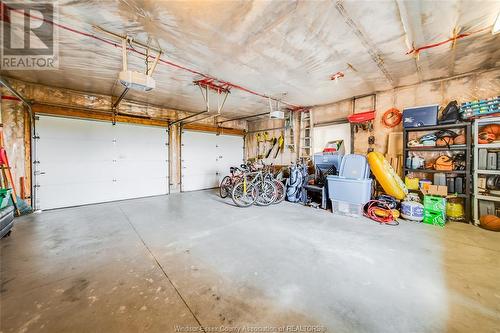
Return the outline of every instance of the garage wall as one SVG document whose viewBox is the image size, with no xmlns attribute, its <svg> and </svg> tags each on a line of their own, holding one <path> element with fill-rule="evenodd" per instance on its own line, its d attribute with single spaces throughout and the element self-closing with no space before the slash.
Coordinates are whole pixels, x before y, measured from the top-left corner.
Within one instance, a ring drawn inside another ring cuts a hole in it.
<svg viewBox="0 0 500 333">
<path fill-rule="evenodd" d="M 387 137 L 388 133 L 396 131 L 402 131 L 402 125 L 392 129 L 386 128 L 381 122 L 381 118 L 384 112 L 391 107 L 395 107 L 402 111 L 403 108 L 413 106 L 433 104 L 445 105 L 452 100 L 456 100 L 460 103 L 470 100 L 487 98 L 497 96 L 500 92 L 500 69 L 498 69 L 478 74 L 465 76 L 460 78 L 431 82 L 399 88 L 389 91 L 382 92 L 376 94 L 376 99 L 377 109 L 376 118 L 374 123 L 375 149 L 384 153 L 387 148 Z M 355 135 L 354 146 L 355 152 L 365 154 L 368 148 L 368 136 L 371 134 L 367 132 L 360 132 Z"/>
<path fill-rule="evenodd" d="M 15 185 L 19 194 L 19 177 L 24 176 L 30 179 L 29 158 L 29 145 L 25 146 L 25 141 L 29 141 L 29 134 L 24 134 L 29 126 L 22 102 L 2 99 L 1 103 L 2 111 L 5 128 L 5 141 L 15 179 Z M 109 112 L 112 104 L 112 97 L 108 95 L 99 95 L 65 89 L 51 87 L 9 79 L 12 86 L 27 99 L 40 103 L 68 106 L 76 109 L 83 108 Z M 175 120 L 191 114 L 187 112 L 129 101 L 125 99 L 120 105 L 119 111 L 132 115 L 148 115 L 154 119 L 158 118 Z M 180 192 L 179 140 L 180 136 L 179 126 L 174 125 L 171 129 L 169 140 L 169 145 L 171 161 L 170 170 L 170 192 Z M 246 121 L 234 121 L 223 124 L 228 127 L 242 130 L 246 128 Z M 214 127 L 214 119 L 209 119 L 199 122 L 202 126 Z M 6 96 L 13 96 L 5 88 L 0 87 L 2 94 Z M 26 186 L 29 192 L 30 187 L 29 182 Z M 221 116 L 218 120 L 225 120 Z"/>
<path fill-rule="evenodd" d="M 377 113 L 374 124 L 375 150 L 385 153 L 387 148 L 387 137 L 390 132 L 402 131 L 401 125 L 392 129 L 386 128 L 381 122 L 381 118 L 384 112 L 391 107 L 395 107 L 401 110 L 406 107 L 436 103 L 445 105 L 452 100 L 456 100 L 460 103 L 464 101 L 487 98 L 497 96 L 500 92 L 500 67 L 489 71 L 452 78 L 418 84 L 380 92 L 366 97 L 356 99 L 354 107 L 352 99 L 345 100 L 330 104 L 312 107 L 313 119 L 315 124 L 323 124 L 338 121 L 344 119 L 354 111 L 356 113 L 371 110 L 375 101 Z M 354 138 L 354 152 L 363 154 L 367 153 L 369 132 L 358 132 Z M 247 158 L 255 157 L 256 147 L 256 139 L 252 136 L 247 136 L 246 147 Z M 266 128 L 276 124 L 268 120 L 253 123 L 248 127 L 256 130 Z M 284 155 L 279 157 L 279 161 L 284 163 L 296 160 L 296 152 L 286 151 Z M 299 132 L 296 128 L 297 137 Z"/>
<path fill-rule="evenodd" d="M 248 133 L 245 137 L 245 154 L 246 158 L 254 158 L 258 155 L 257 146 L 257 134 L 255 131 L 266 129 L 271 129 L 276 128 L 276 130 L 267 130 L 269 136 L 277 138 L 282 134 L 286 135 L 283 128 L 285 124 L 284 120 L 270 119 L 268 118 L 264 120 L 254 121 L 248 121 Z M 294 143 L 295 147 L 294 151 L 286 147 L 282 153 L 280 152 L 276 158 L 272 157 L 264 160 L 265 164 L 284 165 L 288 165 L 295 161 L 299 142 L 299 113 L 294 113 L 294 122 L 295 138 Z M 262 151 L 265 151 L 271 147 L 271 143 L 260 144 Z M 286 140 L 284 144 L 287 144 Z"/>
<path fill-rule="evenodd" d="M 26 118 L 23 104 L 19 101 L 14 100 L 2 99 L 1 102 L 1 116 L 2 118 L 6 151 L 8 155 L 12 173 L 14 178 L 17 193 L 20 193 L 20 185 L 19 178 L 23 176 L 30 180 L 30 167 L 25 162 L 26 153 L 29 153 L 29 146 L 26 150 L 25 141 L 30 139 L 29 132 L 25 134 L 25 120 Z M 1 90 L 2 96 L 6 96 L 8 94 L 3 90 Z M 26 185 L 28 192 L 31 185 L 28 182 Z"/>
</svg>

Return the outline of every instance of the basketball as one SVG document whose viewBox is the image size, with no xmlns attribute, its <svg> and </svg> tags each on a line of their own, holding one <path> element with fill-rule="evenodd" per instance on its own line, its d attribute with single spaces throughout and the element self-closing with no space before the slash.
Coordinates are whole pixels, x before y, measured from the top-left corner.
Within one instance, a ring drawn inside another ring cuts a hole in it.
<svg viewBox="0 0 500 333">
<path fill-rule="evenodd" d="M 485 229 L 492 231 L 500 231 L 500 218 L 494 215 L 485 215 L 480 217 L 480 226 Z"/>
</svg>

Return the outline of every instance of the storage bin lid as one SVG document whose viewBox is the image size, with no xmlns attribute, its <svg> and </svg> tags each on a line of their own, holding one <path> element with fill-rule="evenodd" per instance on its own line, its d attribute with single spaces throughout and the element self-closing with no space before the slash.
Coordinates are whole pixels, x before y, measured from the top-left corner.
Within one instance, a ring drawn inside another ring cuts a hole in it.
<svg viewBox="0 0 500 333">
<path fill-rule="evenodd" d="M 339 176 L 347 178 L 356 179 L 363 179 L 368 178 L 370 170 L 365 156 L 357 154 L 349 154 L 345 155 L 341 162 L 339 173 Z"/>
</svg>

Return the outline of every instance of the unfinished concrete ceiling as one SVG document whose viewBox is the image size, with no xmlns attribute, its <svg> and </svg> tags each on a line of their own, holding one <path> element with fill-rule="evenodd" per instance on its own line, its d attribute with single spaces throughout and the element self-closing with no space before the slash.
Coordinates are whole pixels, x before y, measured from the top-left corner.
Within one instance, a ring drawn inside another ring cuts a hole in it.
<svg viewBox="0 0 500 333">
<path fill-rule="evenodd" d="M 259 1 L 147 1 L 133 0 L 111 1 L 64 1 L 59 1 L 60 23 L 73 29 L 118 42 L 95 27 L 131 37 L 145 43 L 149 40 L 165 51 L 163 59 L 270 96 L 281 98 L 295 105 L 307 106 L 329 103 L 349 97 L 432 79 L 500 66 L 500 34 L 492 35 L 491 28 L 500 10 L 500 1 Z M 121 67 L 121 52 L 119 48 L 71 31 L 59 28 L 60 66 L 58 71 L 3 71 L 5 75 L 22 80 L 95 93 L 119 95 L 122 89 L 116 79 Z M 201 77 L 188 71 L 165 64 L 159 64 L 154 75 L 158 87 L 150 93 L 130 92 L 126 98 L 189 111 L 199 111 L 205 109 L 200 90 L 191 82 Z M 268 100 L 233 87 L 222 115 L 231 117 L 268 111 Z M 418 59 L 413 54 L 405 54 L 411 49 L 449 39 L 454 33 L 478 32 L 451 43 L 420 51 Z M 144 68 L 144 58 L 132 53 L 129 59 L 136 69 Z M 345 77 L 332 81 L 331 75 L 343 71 Z"/>
</svg>

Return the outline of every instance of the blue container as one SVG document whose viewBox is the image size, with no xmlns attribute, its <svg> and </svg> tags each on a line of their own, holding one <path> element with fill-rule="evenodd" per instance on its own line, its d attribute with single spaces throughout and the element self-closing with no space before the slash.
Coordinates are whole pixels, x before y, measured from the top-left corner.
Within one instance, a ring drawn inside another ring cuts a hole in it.
<svg viewBox="0 0 500 333">
<path fill-rule="evenodd" d="M 405 128 L 409 128 L 425 126 L 432 126 L 437 125 L 437 116 L 439 107 L 436 103 L 436 105 L 423 106 L 407 108 L 403 109 L 403 125 Z"/>
<path fill-rule="evenodd" d="M 365 179 L 355 179 L 336 176 L 327 176 L 329 198 L 334 201 L 339 201 L 354 204 L 365 204 L 371 199 L 372 179 L 369 178 Z"/>
</svg>

